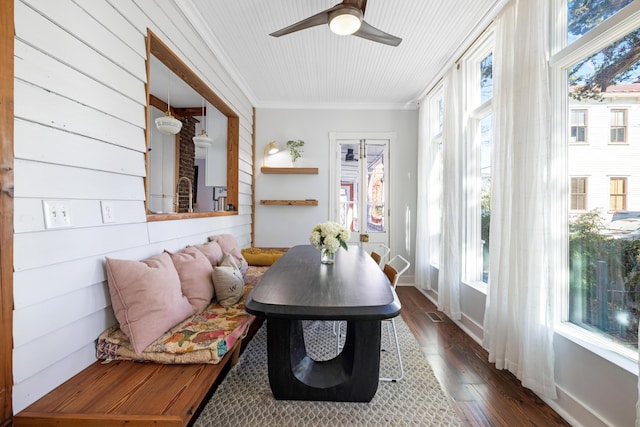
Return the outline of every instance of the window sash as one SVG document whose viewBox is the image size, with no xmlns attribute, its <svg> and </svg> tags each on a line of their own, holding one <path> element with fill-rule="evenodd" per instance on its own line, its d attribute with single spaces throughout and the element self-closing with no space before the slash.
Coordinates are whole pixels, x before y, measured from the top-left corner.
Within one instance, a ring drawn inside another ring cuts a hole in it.
<svg viewBox="0 0 640 427">
<path fill-rule="evenodd" d="M 627 191 L 627 178 L 612 177 L 610 180 L 610 211 L 626 211 Z"/>
<path fill-rule="evenodd" d="M 570 210 L 587 210 L 587 189 L 588 179 L 585 177 L 571 177 L 571 203 Z"/>
<path fill-rule="evenodd" d="M 610 142 L 615 143 L 622 143 L 626 142 L 626 110 L 615 109 L 617 110 L 611 110 L 611 121 L 610 138 Z"/>
</svg>

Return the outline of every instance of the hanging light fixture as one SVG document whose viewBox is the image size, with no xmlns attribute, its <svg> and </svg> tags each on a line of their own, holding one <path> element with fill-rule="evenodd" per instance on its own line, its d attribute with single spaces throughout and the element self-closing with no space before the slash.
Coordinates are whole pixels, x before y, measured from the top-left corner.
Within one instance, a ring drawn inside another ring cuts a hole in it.
<svg viewBox="0 0 640 427">
<path fill-rule="evenodd" d="M 213 140 L 207 135 L 206 130 L 206 119 L 204 102 L 204 98 L 202 98 L 202 129 L 201 134 L 193 137 L 193 141 L 196 146 L 200 148 L 207 148 L 213 144 Z"/>
<path fill-rule="evenodd" d="M 164 116 L 156 118 L 155 121 L 157 127 L 160 132 L 167 135 L 174 135 L 179 133 L 182 127 L 182 122 L 174 117 L 171 112 L 170 103 L 170 84 L 171 74 L 169 71 L 168 76 L 168 80 L 167 111 Z"/>
</svg>

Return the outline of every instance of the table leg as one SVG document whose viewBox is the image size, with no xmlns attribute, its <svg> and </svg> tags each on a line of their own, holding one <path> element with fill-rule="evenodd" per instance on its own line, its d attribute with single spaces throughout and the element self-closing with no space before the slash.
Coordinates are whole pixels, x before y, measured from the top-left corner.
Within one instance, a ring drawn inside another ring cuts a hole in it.
<svg viewBox="0 0 640 427">
<path fill-rule="evenodd" d="M 301 320 L 269 318 L 267 322 L 268 360 L 269 382 L 275 398 L 285 400 L 307 400 L 369 402 L 377 392 L 380 360 L 380 320 L 348 321 L 344 347 L 341 353 L 333 359 L 324 361 L 315 361 L 307 353 L 305 346 Z"/>
</svg>

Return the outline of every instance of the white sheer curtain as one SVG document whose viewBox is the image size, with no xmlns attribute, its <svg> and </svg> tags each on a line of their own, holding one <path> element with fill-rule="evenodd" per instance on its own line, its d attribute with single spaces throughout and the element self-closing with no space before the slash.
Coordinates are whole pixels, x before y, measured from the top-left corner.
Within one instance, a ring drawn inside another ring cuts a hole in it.
<svg viewBox="0 0 640 427">
<path fill-rule="evenodd" d="M 547 250 L 549 228 L 545 218 L 547 187 L 548 149 L 550 131 L 547 39 L 549 1 L 520 0 L 509 3 L 496 20 L 496 40 L 493 65 L 494 89 L 494 131 L 490 242 L 491 246 L 490 273 L 485 315 L 483 344 L 489 353 L 489 359 L 499 369 L 507 369 L 515 374 L 525 387 L 551 398 L 555 398 L 553 343 L 553 309 L 551 288 L 545 255 Z"/>
<path fill-rule="evenodd" d="M 438 309 L 444 312 L 451 318 L 457 320 L 461 318 L 460 302 L 461 258 L 461 232 L 462 206 L 461 148 L 462 144 L 460 126 L 461 121 L 460 74 L 454 65 L 444 78 L 443 157 L 443 184 L 440 265 L 438 280 Z"/>
<path fill-rule="evenodd" d="M 430 277 L 430 255 L 431 232 L 429 225 L 431 223 L 429 203 L 431 189 L 429 185 L 429 178 L 432 165 L 431 145 L 428 133 L 428 107 L 424 98 L 420 103 L 419 107 L 418 148 L 417 216 L 416 231 L 418 237 L 416 241 L 415 264 L 415 284 L 420 289 L 427 290 L 431 288 Z"/>
</svg>

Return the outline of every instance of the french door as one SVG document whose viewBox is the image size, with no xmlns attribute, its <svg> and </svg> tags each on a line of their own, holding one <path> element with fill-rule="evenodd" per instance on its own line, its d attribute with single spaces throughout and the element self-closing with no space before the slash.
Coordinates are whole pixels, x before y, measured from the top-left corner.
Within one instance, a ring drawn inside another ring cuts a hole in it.
<svg viewBox="0 0 640 427">
<path fill-rule="evenodd" d="M 391 134 L 331 133 L 331 143 L 333 158 L 331 172 L 332 182 L 331 206 L 331 219 L 351 230 L 351 237 L 349 244 L 362 246 L 368 253 L 382 243 L 389 246 L 389 179 L 388 154 Z"/>
</svg>

